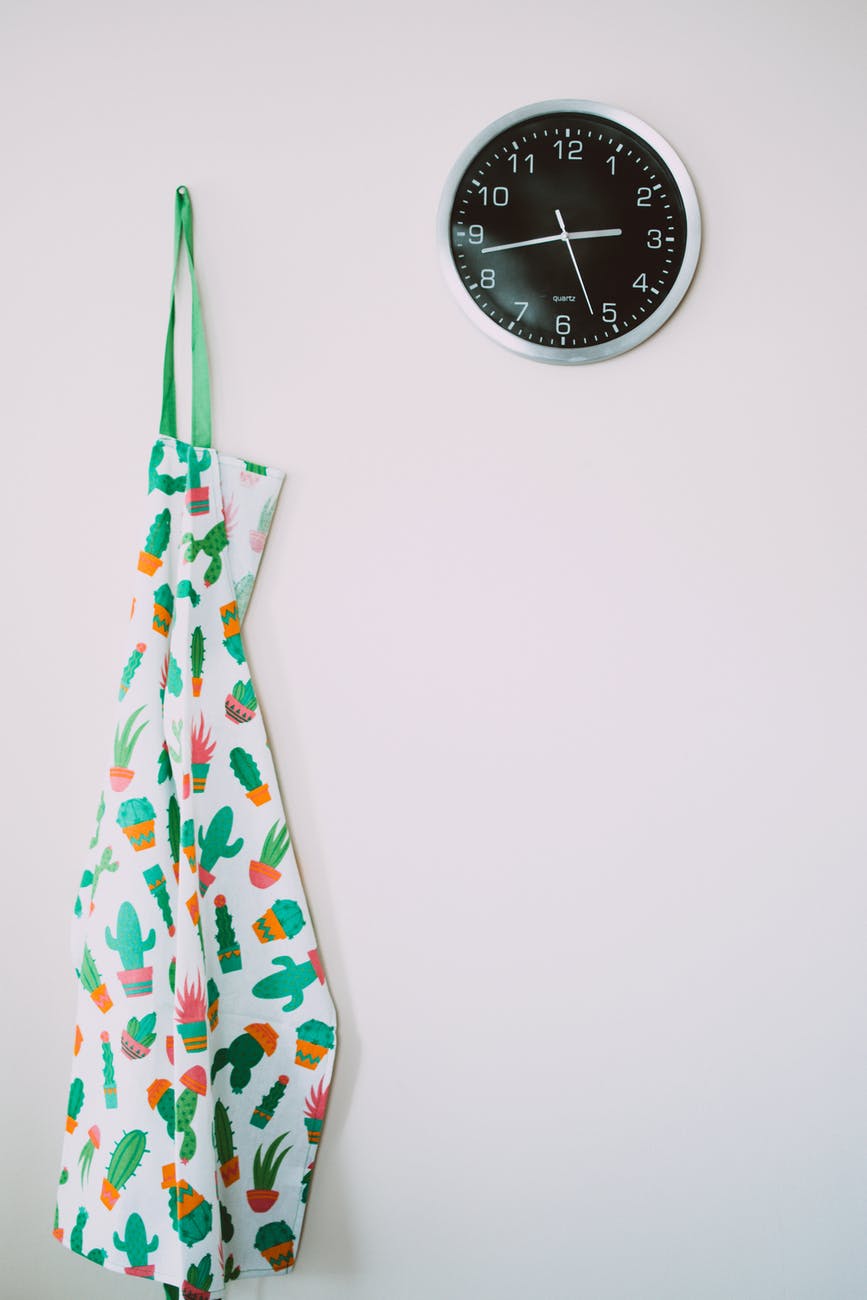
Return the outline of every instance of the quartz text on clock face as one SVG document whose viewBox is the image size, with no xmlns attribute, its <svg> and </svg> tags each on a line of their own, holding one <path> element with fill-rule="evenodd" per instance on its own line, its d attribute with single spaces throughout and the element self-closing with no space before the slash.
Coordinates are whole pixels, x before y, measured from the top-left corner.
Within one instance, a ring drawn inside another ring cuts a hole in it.
<svg viewBox="0 0 867 1300">
<path fill-rule="evenodd" d="M 666 164 L 649 145 L 624 127 L 600 117 L 575 112 L 544 115 L 505 129 L 474 157 L 457 186 L 450 221 L 451 249 L 458 275 L 479 309 L 505 330 L 529 342 L 551 348 L 584 348 L 614 340 L 641 325 L 658 309 L 675 283 L 686 250 L 686 218 L 680 192 Z"/>
</svg>

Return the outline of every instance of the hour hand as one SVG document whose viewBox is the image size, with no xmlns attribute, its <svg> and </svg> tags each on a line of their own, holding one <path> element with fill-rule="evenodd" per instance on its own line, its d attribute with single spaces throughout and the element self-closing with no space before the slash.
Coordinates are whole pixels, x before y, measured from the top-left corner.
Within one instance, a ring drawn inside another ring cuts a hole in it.
<svg viewBox="0 0 867 1300">
<path fill-rule="evenodd" d="M 593 308 L 571 244 L 569 241 L 562 215 L 559 209 L 556 209 L 555 215 L 562 232 L 561 236 L 564 240 L 566 247 L 571 259 L 590 313 L 593 316 Z"/>
</svg>

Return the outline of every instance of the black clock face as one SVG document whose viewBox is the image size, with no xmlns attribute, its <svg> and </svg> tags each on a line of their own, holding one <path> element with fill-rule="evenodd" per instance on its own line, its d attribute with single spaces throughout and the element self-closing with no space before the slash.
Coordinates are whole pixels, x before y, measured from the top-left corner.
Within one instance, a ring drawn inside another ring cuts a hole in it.
<svg viewBox="0 0 867 1300">
<path fill-rule="evenodd" d="M 659 310 L 675 284 L 687 245 L 687 219 L 681 192 L 666 162 L 645 140 L 625 126 L 588 112 L 562 111 L 527 118 L 502 130 L 478 151 L 459 179 L 451 209 L 449 235 L 452 255 L 459 279 L 479 310 L 504 331 L 527 342 L 557 351 L 609 344 L 642 327 Z"/>
</svg>

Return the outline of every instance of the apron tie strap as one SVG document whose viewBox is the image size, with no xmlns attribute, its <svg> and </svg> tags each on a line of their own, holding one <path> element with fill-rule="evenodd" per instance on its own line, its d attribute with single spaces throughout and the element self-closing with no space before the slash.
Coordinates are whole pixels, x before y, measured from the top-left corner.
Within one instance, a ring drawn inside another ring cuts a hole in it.
<svg viewBox="0 0 867 1300">
<path fill-rule="evenodd" d="M 194 264 L 192 210 L 188 189 L 184 186 L 178 186 L 175 197 L 175 234 L 171 302 L 164 361 L 162 410 L 159 430 L 160 434 L 177 438 L 176 393 L 174 363 L 175 291 L 182 233 L 187 251 L 192 293 L 191 339 L 192 353 L 192 444 L 198 447 L 211 447 L 211 418 L 209 365 Z"/>
</svg>

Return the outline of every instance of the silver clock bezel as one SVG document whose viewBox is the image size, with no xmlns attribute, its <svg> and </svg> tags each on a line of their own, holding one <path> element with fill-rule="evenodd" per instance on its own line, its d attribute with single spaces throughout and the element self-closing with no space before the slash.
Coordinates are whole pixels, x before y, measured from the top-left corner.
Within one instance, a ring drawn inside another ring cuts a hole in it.
<svg viewBox="0 0 867 1300">
<path fill-rule="evenodd" d="M 449 288 L 462 309 L 478 328 L 500 345 L 531 359 L 553 364 L 570 365 L 600 361 L 623 353 L 639 345 L 661 328 L 677 308 L 689 288 L 698 262 L 701 240 L 701 218 L 696 190 L 687 168 L 671 144 L 656 130 L 636 115 L 614 105 L 586 99 L 555 99 L 528 104 L 497 118 L 475 136 L 457 158 L 445 181 L 437 213 L 437 241 L 441 264 Z M 469 294 L 458 272 L 452 252 L 450 233 L 451 213 L 459 182 L 470 162 L 491 140 L 509 127 L 540 115 L 562 112 L 581 112 L 595 115 L 631 130 L 647 143 L 666 163 L 679 189 L 686 217 L 686 244 L 681 267 L 672 287 L 658 308 L 634 329 L 616 338 L 586 347 L 557 349 L 552 346 L 534 343 L 508 332 L 483 311 Z"/>
</svg>

